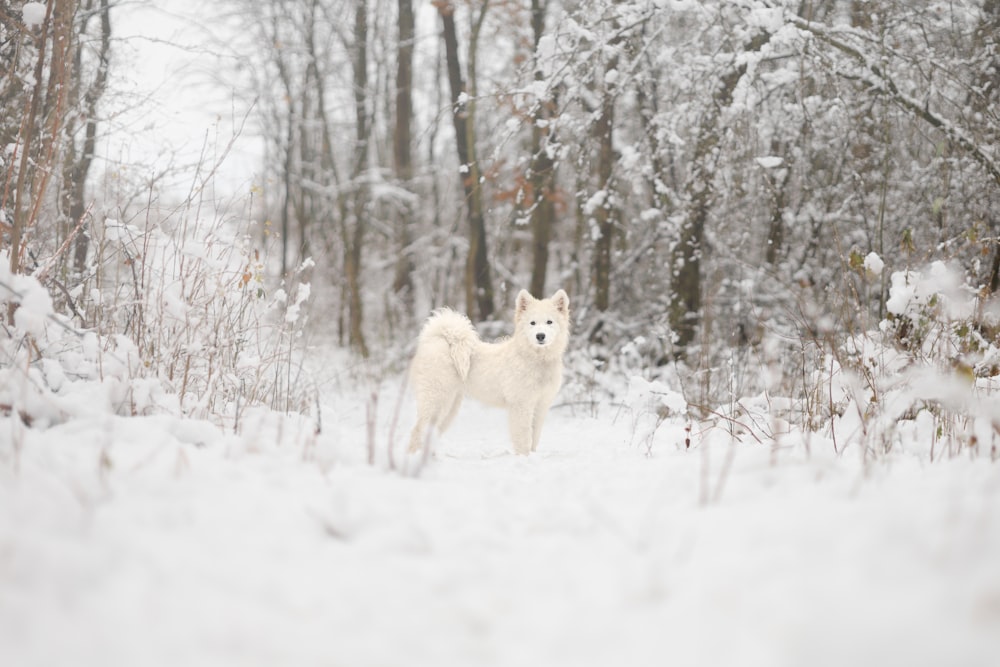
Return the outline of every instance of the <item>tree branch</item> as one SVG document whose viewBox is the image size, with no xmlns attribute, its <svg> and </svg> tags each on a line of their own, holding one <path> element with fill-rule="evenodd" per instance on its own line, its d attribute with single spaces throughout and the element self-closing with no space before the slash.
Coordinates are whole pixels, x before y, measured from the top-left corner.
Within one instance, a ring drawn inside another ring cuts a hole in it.
<svg viewBox="0 0 1000 667">
<path fill-rule="evenodd" d="M 894 103 L 905 111 L 926 122 L 943 133 L 947 139 L 967 153 L 974 160 L 992 177 L 996 184 L 1000 186 L 1000 165 L 973 140 L 946 119 L 930 110 L 928 105 L 922 104 L 899 88 L 891 76 L 868 56 L 858 49 L 839 38 L 831 29 L 820 24 L 810 22 L 800 17 L 792 15 L 789 20 L 796 28 L 815 37 L 824 43 L 849 56 L 861 66 L 865 80 L 879 90 L 887 94 Z"/>
</svg>

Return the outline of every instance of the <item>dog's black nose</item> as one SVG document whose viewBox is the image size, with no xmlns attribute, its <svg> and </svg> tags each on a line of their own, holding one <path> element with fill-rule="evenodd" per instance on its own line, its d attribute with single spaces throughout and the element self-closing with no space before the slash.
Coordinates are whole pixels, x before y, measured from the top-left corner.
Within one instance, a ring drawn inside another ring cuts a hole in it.
<svg viewBox="0 0 1000 667">
<path fill-rule="evenodd" d="M 536 335 L 536 339 L 539 343 L 544 342 L 545 338 L 545 333 L 537 333 Z"/>
</svg>

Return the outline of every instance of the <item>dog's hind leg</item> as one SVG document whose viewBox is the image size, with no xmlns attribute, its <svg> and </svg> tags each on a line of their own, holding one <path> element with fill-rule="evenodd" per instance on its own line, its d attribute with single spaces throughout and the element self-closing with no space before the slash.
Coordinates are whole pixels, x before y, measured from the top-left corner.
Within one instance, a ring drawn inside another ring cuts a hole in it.
<svg viewBox="0 0 1000 667">
<path fill-rule="evenodd" d="M 409 447 L 409 452 L 414 453 L 419 451 L 429 444 L 432 430 L 439 417 L 440 409 L 436 403 L 432 400 L 433 396 L 418 390 L 416 398 L 417 410 L 417 420 L 411 432 Z"/>
<path fill-rule="evenodd" d="M 428 434 L 428 428 L 429 424 L 427 420 L 418 418 L 416 425 L 412 428 L 408 450 L 411 454 L 420 451 L 423 447 Z"/>
<path fill-rule="evenodd" d="M 457 414 L 463 400 L 463 396 L 461 392 L 456 392 L 450 402 L 444 403 L 449 406 L 446 412 L 444 412 L 438 422 L 438 432 L 443 434 L 451 424 Z"/>
<path fill-rule="evenodd" d="M 432 401 L 418 397 L 417 422 L 411 433 L 409 451 L 414 452 L 420 451 L 429 441 L 431 437 L 439 435 L 445 431 L 454 419 L 462 402 L 462 393 L 458 391 L 449 396 L 437 397 Z"/>
</svg>

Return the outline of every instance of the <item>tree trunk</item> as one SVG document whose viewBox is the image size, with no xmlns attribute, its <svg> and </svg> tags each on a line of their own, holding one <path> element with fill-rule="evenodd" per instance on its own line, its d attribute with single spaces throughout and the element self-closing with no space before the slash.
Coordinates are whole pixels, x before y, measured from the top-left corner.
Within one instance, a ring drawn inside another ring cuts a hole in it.
<svg viewBox="0 0 1000 667">
<path fill-rule="evenodd" d="M 444 0 L 436 4 L 442 21 L 447 69 L 451 93 L 452 113 L 460 171 L 461 184 L 465 195 L 469 232 L 469 250 L 465 273 L 466 309 L 470 315 L 474 313 L 480 319 L 487 319 L 494 313 L 494 297 L 487 250 L 487 242 L 479 168 L 475 155 L 474 92 L 474 77 L 470 83 L 470 91 L 465 90 L 458 53 L 458 44 L 454 18 L 454 5 L 448 0 Z M 484 3 L 477 25 L 481 27 L 486 11 Z M 474 52 L 475 36 L 479 30 L 474 30 L 470 50 L 470 57 Z M 474 73 L 474 58 L 470 58 L 470 73 Z"/>
<path fill-rule="evenodd" d="M 541 141 L 544 131 L 536 126 L 532 132 L 532 147 L 534 156 L 529 180 L 534 200 L 531 212 L 530 222 L 532 238 L 532 270 L 530 284 L 530 290 L 533 295 L 539 296 L 546 293 L 546 279 L 549 256 L 549 248 L 556 222 L 554 194 L 555 166 Z"/>
<path fill-rule="evenodd" d="M 977 81 L 976 90 L 981 92 L 969 95 L 968 103 L 974 111 L 986 115 L 990 109 L 995 109 L 1000 101 L 1000 0 L 986 0 L 983 4 L 979 24 L 974 35 L 975 46 L 983 55 L 984 62 Z M 1000 227 L 997 223 L 998 217 L 990 215 L 990 226 L 994 240 L 993 256 L 987 282 L 988 288 L 992 294 L 1000 290 Z M 998 136 L 998 130 L 994 130 L 988 139 L 996 143 Z"/>
<path fill-rule="evenodd" d="M 545 144 L 556 141 L 548 122 L 557 103 L 553 100 L 538 100 L 533 119 L 531 146 L 532 159 L 528 181 L 530 185 L 531 203 L 530 223 L 532 238 L 532 269 L 530 285 L 530 292 L 537 297 L 546 293 L 546 278 L 549 256 L 549 247 L 556 222 L 555 209 L 555 165 Z M 537 59 L 538 48 L 544 34 L 547 3 L 542 0 L 532 0 L 531 11 L 534 50 Z M 536 60 L 534 79 L 541 82 L 544 78 L 540 65 Z"/>
<path fill-rule="evenodd" d="M 85 187 L 87 178 L 94 155 L 97 129 L 97 105 L 106 88 L 109 63 L 111 36 L 111 29 L 109 0 L 99 0 L 99 6 L 96 11 L 100 21 L 100 33 L 97 71 L 94 79 L 84 95 L 83 110 L 85 121 L 84 141 L 80 154 L 71 166 L 69 189 L 69 222 L 71 228 L 80 223 L 86 211 Z M 74 244 L 73 270 L 79 275 L 85 270 L 90 238 L 81 232 L 76 238 Z M 81 76 L 81 57 L 82 45 L 77 44 L 75 76 L 78 81 Z M 93 7 L 88 5 L 87 9 L 93 11 Z"/>
<path fill-rule="evenodd" d="M 618 69 L 619 59 L 617 48 L 612 52 L 596 80 L 603 81 L 599 114 L 592 131 L 598 142 L 597 184 L 604 196 L 593 216 L 596 227 L 596 237 L 592 262 L 591 280 L 594 290 L 594 306 L 600 312 L 606 312 L 611 306 L 612 250 L 617 221 L 617 203 L 614 194 L 613 171 L 615 159 L 613 140 L 615 125 L 615 108 L 616 98 L 619 93 L 618 86 L 606 75 Z M 622 36 L 618 35 L 610 40 L 609 46 L 616 47 L 622 42 Z M 617 31 L 619 27 L 617 19 L 612 19 L 613 28 Z M 601 331 L 599 326 L 592 331 L 596 335 Z"/>
<path fill-rule="evenodd" d="M 296 109 L 298 96 L 291 73 L 280 50 L 275 50 L 274 61 L 283 90 L 284 109 L 275 111 L 275 127 L 282 128 L 282 112 L 284 112 L 285 131 L 283 139 L 278 141 L 278 150 L 281 157 L 281 186 L 282 190 L 279 233 L 281 249 L 280 258 L 280 276 L 287 276 L 290 257 L 291 217 L 296 198 L 294 178 L 293 179 L 297 114 Z M 279 33 L 277 24 L 278 20 L 275 16 L 269 26 L 274 32 L 267 37 L 272 44 L 280 43 Z"/>
<path fill-rule="evenodd" d="M 26 206 L 35 199 L 28 190 L 30 181 L 29 174 L 33 160 L 35 127 L 41 120 L 39 116 L 44 82 L 43 73 L 48 42 L 52 5 L 50 0 L 48 7 L 46 18 L 42 26 L 34 75 L 34 85 L 31 93 L 27 111 L 22 121 L 18 144 L 20 164 L 18 168 L 14 192 L 15 196 L 14 211 L 10 234 L 11 251 L 9 264 L 11 273 L 20 273 L 23 238 L 30 214 Z M 15 308 L 13 304 L 9 308 L 9 321 L 13 322 L 13 316 Z"/>
<path fill-rule="evenodd" d="M 415 30 L 412 0 L 398 0 L 398 39 L 395 102 L 394 165 L 397 179 L 402 187 L 408 188 L 413 175 L 411 148 L 412 88 L 412 70 Z M 397 259 L 392 291 L 405 303 L 407 311 L 413 312 L 413 260 L 410 250 L 412 239 L 411 231 L 413 207 L 407 202 L 398 220 L 396 230 Z"/>
<path fill-rule="evenodd" d="M 771 266 L 775 266 L 784 255 L 785 224 L 784 220 L 787 203 L 787 190 L 793 166 L 789 163 L 787 156 L 792 153 L 780 142 L 772 142 L 771 155 L 784 156 L 785 160 L 777 173 L 767 173 L 764 177 L 768 182 L 771 189 L 771 208 L 766 241 L 765 262 Z"/>
<path fill-rule="evenodd" d="M 361 277 L 363 243 L 367 225 L 365 208 L 369 192 L 364 180 L 367 178 L 370 130 L 368 119 L 367 32 L 367 0 L 356 0 L 354 30 L 354 82 L 356 129 L 356 141 L 354 155 L 353 179 L 356 186 L 352 213 L 353 221 L 353 233 L 345 220 L 348 233 L 345 240 L 345 269 L 349 299 L 349 341 L 352 347 L 366 358 L 369 353 L 363 332 L 363 307 Z"/>
<path fill-rule="evenodd" d="M 687 214 L 681 226 L 679 239 L 671 254 L 672 283 L 669 321 L 675 335 L 676 357 L 686 356 L 689 347 L 695 339 L 700 322 L 702 298 L 701 263 L 705 231 L 714 193 L 715 167 L 713 153 L 718 141 L 718 122 L 723 110 L 731 104 L 733 92 L 746 70 L 746 63 L 735 63 L 722 73 L 716 89 L 699 123 L 694 153 L 691 157 L 692 170 L 684 187 L 689 199 Z M 760 33 L 744 47 L 743 52 L 759 51 L 769 40 L 770 34 Z"/>
<path fill-rule="evenodd" d="M 612 194 L 612 175 L 614 160 L 613 144 L 614 114 L 614 93 L 607 89 L 602 99 L 601 111 L 594 128 L 594 132 L 599 142 L 598 167 L 598 183 L 604 193 L 604 199 L 594 213 L 598 236 L 595 243 L 593 263 L 593 280 L 595 292 L 595 308 L 601 312 L 608 311 L 611 301 L 611 253 L 616 219 Z M 611 62 L 609 69 L 615 67 L 615 62 Z"/>
</svg>

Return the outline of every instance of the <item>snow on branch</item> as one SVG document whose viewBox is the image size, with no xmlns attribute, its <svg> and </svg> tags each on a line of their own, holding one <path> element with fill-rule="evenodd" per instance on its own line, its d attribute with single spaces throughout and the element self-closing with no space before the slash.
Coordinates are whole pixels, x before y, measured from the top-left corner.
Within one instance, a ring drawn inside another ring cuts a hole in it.
<svg viewBox="0 0 1000 667">
<path fill-rule="evenodd" d="M 917 99 L 900 89 L 891 76 L 870 57 L 861 50 L 840 38 L 841 31 L 810 21 L 789 13 L 789 22 L 801 31 L 808 33 L 824 43 L 847 55 L 857 62 L 862 68 L 862 75 L 868 83 L 889 96 L 892 101 L 905 111 L 926 122 L 943 133 L 949 140 L 967 153 L 1000 185 L 1000 164 L 984 151 L 974 140 L 948 120 L 930 109 L 928 104 L 921 104 Z"/>
</svg>

